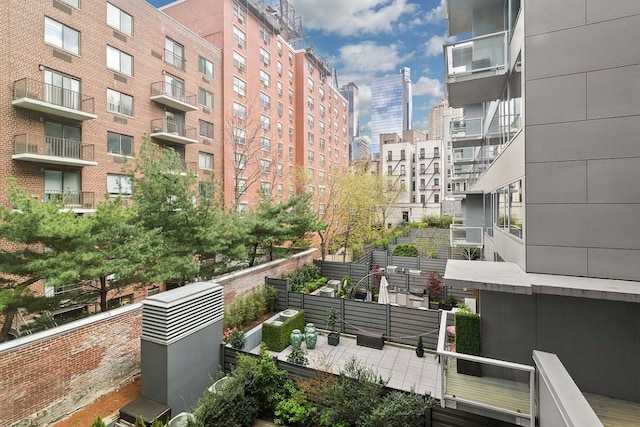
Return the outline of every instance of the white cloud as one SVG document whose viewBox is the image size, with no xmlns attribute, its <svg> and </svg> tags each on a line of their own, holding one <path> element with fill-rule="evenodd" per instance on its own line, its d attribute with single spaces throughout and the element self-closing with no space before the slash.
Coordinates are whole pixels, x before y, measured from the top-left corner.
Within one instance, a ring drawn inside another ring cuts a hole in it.
<svg viewBox="0 0 640 427">
<path fill-rule="evenodd" d="M 414 96 L 426 96 L 434 98 L 436 97 L 438 98 L 442 97 L 443 93 L 442 83 L 438 79 L 434 79 L 426 76 L 421 76 L 418 81 L 413 84 L 412 91 Z"/>
<path fill-rule="evenodd" d="M 445 0 L 441 0 L 439 5 L 428 12 L 425 17 L 425 23 L 432 23 L 440 21 L 445 19 Z"/>
<path fill-rule="evenodd" d="M 343 46 L 339 50 L 340 58 L 343 65 L 344 72 L 354 72 L 360 75 L 364 74 L 372 74 L 380 72 L 384 73 L 396 71 L 405 58 L 400 54 L 401 46 L 394 44 L 383 46 L 369 40 L 359 44 L 351 44 Z"/>
<path fill-rule="evenodd" d="M 417 11 L 417 6 L 404 0 L 290 0 L 298 15 L 304 17 L 303 28 L 338 34 L 344 36 L 362 34 L 377 34 L 392 31 L 393 24 L 401 20 L 404 15 L 409 15 Z"/>
<path fill-rule="evenodd" d="M 443 50 L 443 45 L 455 41 L 455 37 L 448 37 L 445 35 L 435 35 L 430 38 L 424 45 L 425 49 L 425 53 L 427 57 L 436 56 L 442 54 Z"/>
</svg>

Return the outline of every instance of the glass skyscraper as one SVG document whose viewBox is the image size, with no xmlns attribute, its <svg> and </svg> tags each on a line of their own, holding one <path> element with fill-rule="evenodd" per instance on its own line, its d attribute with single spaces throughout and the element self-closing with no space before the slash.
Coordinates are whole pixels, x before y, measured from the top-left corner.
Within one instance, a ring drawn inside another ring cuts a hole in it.
<svg viewBox="0 0 640 427">
<path fill-rule="evenodd" d="M 400 73 L 373 80 L 371 88 L 371 115 L 370 119 L 371 127 L 371 136 L 372 152 L 376 153 L 379 152 L 379 135 L 383 133 L 395 133 L 401 137 L 403 131 L 411 129 L 412 115 L 412 92 L 410 74 L 410 70 L 407 66 L 400 70 Z"/>
</svg>

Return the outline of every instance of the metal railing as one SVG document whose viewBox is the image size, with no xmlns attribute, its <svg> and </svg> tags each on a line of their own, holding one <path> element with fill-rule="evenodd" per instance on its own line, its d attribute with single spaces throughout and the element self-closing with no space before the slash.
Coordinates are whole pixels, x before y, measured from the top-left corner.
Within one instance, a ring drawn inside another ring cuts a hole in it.
<svg viewBox="0 0 640 427">
<path fill-rule="evenodd" d="M 31 99 L 62 107 L 80 111 L 91 114 L 94 114 L 94 98 L 90 97 L 84 96 L 79 92 L 28 78 L 24 78 L 13 82 L 13 100 L 24 98 Z"/>
<path fill-rule="evenodd" d="M 466 246 L 481 247 L 484 245 L 484 238 L 483 227 L 468 227 L 463 225 L 451 224 L 450 227 L 450 247 Z"/>
<path fill-rule="evenodd" d="M 482 136 L 483 126 L 483 121 L 482 117 L 477 117 L 475 118 L 465 118 L 457 120 L 452 121 L 450 125 L 451 136 L 454 140 L 462 138 L 479 138 Z"/>
<path fill-rule="evenodd" d="M 154 119 L 151 123 L 151 133 L 165 133 L 191 139 L 196 139 L 196 132 L 198 130 L 194 127 L 187 127 L 182 123 L 175 122 L 170 120 L 162 119 Z"/>
<path fill-rule="evenodd" d="M 455 345 L 450 342 L 450 335 L 447 330 L 447 325 L 451 323 L 448 318 L 454 312 L 442 310 L 438 336 L 437 353 L 440 358 L 440 370 L 442 380 L 440 386 L 441 406 L 446 407 L 446 401 L 454 401 L 458 403 L 500 413 L 515 418 L 517 425 L 523 425 L 526 420 L 531 427 L 535 427 L 536 414 L 535 409 L 535 368 L 532 366 L 483 357 L 459 353 L 455 352 Z M 465 361 L 487 366 L 487 370 L 508 373 L 511 379 L 498 378 L 490 376 L 475 377 L 464 379 L 465 375 L 457 372 L 457 368 L 450 362 Z M 458 376 L 457 380 L 464 383 L 464 387 L 455 387 L 455 395 L 453 384 L 448 384 L 450 377 L 453 382 L 454 376 Z M 507 396 L 501 400 L 500 393 Z"/>
<path fill-rule="evenodd" d="M 447 76 L 453 76 L 500 68 L 506 68 L 507 64 L 508 35 L 508 31 L 502 31 L 465 40 L 445 46 L 446 62 L 447 67 L 446 72 Z"/>
<path fill-rule="evenodd" d="M 95 205 L 95 192 L 76 191 L 45 190 L 44 197 L 44 201 L 56 200 L 61 201 L 65 207 L 76 208 L 93 209 Z"/>
<path fill-rule="evenodd" d="M 81 141 L 41 135 L 26 134 L 14 135 L 14 154 L 32 154 L 90 161 L 94 161 L 94 145 L 86 145 L 81 143 Z"/>
<path fill-rule="evenodd" d="M 151 88 L 151 96 L 164 95 L 173 99 L 187 104 L 192 106 L 196 106 L 197 99 L 197 95 L 187 91 L 181 86 L 162 81 L 152 83 Z"/>
</svg>

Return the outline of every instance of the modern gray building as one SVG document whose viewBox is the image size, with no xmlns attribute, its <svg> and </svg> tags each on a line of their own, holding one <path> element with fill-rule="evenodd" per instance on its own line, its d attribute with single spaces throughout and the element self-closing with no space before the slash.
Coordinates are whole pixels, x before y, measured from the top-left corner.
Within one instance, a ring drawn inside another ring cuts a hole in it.
<svg viewBox="0 0 640 427">
<path fill-rule="evenodd" d="M 391 134 L 402 135 L 405 130 L 411 130 L 412 116 L 412 86 L 409 67 L 403 67 L 398 74 L 390 75 L 372 81 L 371 90 L 371 117 L 370 115 L 372 150 L 374 152 L 379 152 L 379 140 L 381 134 Z"/>
<path fill-rule="evenodd" d="M 446 286 L 474 289 L 482 320 L 482 356 L 531 365 L 533 350 L 556 354 L 571 377 L 590 402 L 600 396 L 640 403 L 640 233 L 637 226 L 640 215 L 640 145 L 637 140 L 640 129 L 640 46 L 640 1 L 575 0 L 559 2 L 551 0 L 446 0 L 449 34 L 459 41 L 444 47 L 447 91 L 451 107 L 464 108 L 464 117 L 452 124 L 452 146 L 476 157 L 468 162 L 466 197 L 463 202 L 464 225 L 453 230 L 452 246 L 477 247 L 483 261 L 449 261 L 445 275 Z"/>
</svg>

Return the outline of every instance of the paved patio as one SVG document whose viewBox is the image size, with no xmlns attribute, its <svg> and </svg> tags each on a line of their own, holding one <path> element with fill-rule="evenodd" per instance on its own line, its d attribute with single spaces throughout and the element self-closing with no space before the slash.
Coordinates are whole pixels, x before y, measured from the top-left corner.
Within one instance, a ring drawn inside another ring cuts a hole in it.
<svg viewBox="0 0 640 427">
<path fill-rule="evenodd" d="M 310 368 L 321 370 L 328 372 L 339 373 L 350 357 L 354 357 L 367 366 L 373 369 L 388 382 L 388 387 L 409 391 L 412 387 L 415 392 L 422 394 L 429 392 L 433 397 L 440 398 L 440 372 L 437 358 L 434 353 L 426 352 L 423 358 L 418 358 L 413 347 L 389 343 L 385 343 L 383 349 L 379 350 L 361 346 L 356 346 L 356 337 L 342 334 L 338 346 L 329 346 L 325 335 L 319 335 L 315 349 L 307 350 Z M 291 351 L 291 346 L 277 354 L 278 359 L 286 361 L 288 355 Z M 258 353 L 259 349 L 255 349 L 251 352 Z M 304 342 L 302 346 L 306 350 Z"/>
</svg>

